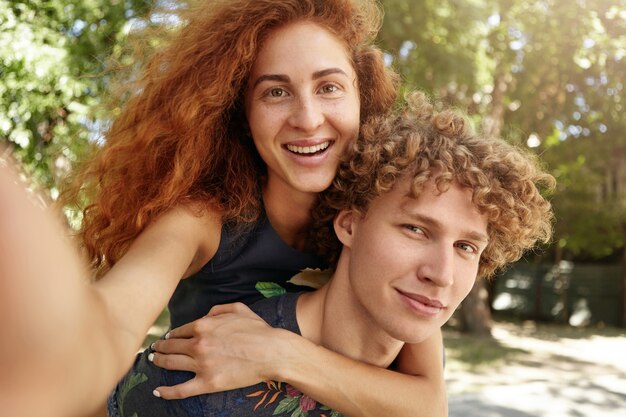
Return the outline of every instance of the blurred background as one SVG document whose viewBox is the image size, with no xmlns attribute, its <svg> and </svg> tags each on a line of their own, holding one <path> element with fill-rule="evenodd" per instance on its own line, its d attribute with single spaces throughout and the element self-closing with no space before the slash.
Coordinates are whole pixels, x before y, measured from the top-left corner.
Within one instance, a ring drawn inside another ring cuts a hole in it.
<svg viewBox="0 0 626 417">
<path fill-rule="evenodd" d="M 418 88 L 458 108 L 468 110 L 476 128 L 503 137 L 536 153 L 559 182 L 552 199 L 557 219 L 553 243 L 528 255 L 492 281 L 480 281 L 445 332 L 452 416 L 579 416 L 626 415 L 626 156 L 626 0 L 381 0 L 386 15 L 378 41 L 389 64 L 402 74 L 403 90 Z M 181 22 L 175 14 L 186 2 L 163 0 L 0 0 L 0 142 L 12 145 L 13 152 L 35 184 L 56 200 L 60 182 L 80 159 L 104 142 L 102 133 L 118 109 L 104 111 L 114 67 L 123 67 L 131 77 L 140 59 L 133 51 L 133 38 L 153 30 L 177 30 Z M 67 212 L 70 223 L 80 222 L 78 214 Z M 143 44 L 144 51 L 158 45 L 159 39 Z M 558 406 L 557 397 L 567 402 Z"/>
</svg>

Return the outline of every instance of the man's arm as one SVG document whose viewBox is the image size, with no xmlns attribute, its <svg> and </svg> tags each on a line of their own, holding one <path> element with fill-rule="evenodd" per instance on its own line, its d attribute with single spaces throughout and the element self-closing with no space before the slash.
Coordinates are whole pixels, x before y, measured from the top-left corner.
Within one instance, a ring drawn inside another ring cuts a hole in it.
<svg viewBox="0 0 626 417">
<path fill-rule="evenodd" d="M 278 376 L 282 376 L 284 380 L 308 395 L 349 417 L 403 416 L 422 417 L 448 416 L 447 401 L 443 373 L 442 335 L 438 332 L 428 340 L 416 345 L 405 345 L 398 358 L 398 372 L 372 366 L 353 360 L 313 344 L 298 343 L 293 345 L 294 354 L 283 369 L 278 370 Z"/>
<path fill-rule="evenodd" d="M 246 307 L 236 303 L 212 309 L 209 316 L 173 330 L 169 339 L 156 342 L 154 347 L 158 353 L 154 355 L 154 363 L 162 368 L 195 372 L 195 378 L 178 386 L 157 388 L 159 395 L 167 400 L 249 386 L 267 379 L 285 381 L 309 396 L 349 417 L 376 417 L 387 415 L 398 417 L 430 417 L 447 416 L 447 403 L 443 374 L 443 349 L 440 331 L 419 345 L 405 345 L 397 360 L 398 372 L 380 368 L 350 359 L 315 344 L 302 337 L 283 329 L 273 329 Z"/>
</svg>

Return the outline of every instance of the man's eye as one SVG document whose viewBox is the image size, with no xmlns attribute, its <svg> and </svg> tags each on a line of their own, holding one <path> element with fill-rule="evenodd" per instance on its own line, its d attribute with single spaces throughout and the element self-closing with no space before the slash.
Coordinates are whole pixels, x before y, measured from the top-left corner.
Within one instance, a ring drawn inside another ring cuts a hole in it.
<svg viewBox="0 0 626 417">
<path fill-rule="evenodd" d="M 424 230 L 418 226 L 412 225 L 406 224 L 408 225 L 404 225 L 405 228 L 412 232 L 416 234 L 420 234 L 421 235 L 425 234 Z"/>
<path fill-rule="evenodd" d="M 478 252 L 477 247 L 476 249 L 473 245 L 465 243 L 460 243 L 456 246 L 458 247 L 463 251 L 468 253 L 469 254 L 474 254 Z"/>
</svg>

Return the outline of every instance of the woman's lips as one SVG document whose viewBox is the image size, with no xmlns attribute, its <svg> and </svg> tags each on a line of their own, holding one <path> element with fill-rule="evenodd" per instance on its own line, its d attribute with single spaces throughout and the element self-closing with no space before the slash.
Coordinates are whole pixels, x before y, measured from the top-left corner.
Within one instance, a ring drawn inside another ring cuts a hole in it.
<svg viewBox="0 0 626 417">
<path fill-rule="evenodd" d="M 303 155 L 312 154 L 323 151 L 329 147 L 331 143 L 330 141 L 325 141 L 318 144 L 313 145 L 303 146 L 292 144 L 287 144 L 286 147 L 290 152 L 299 154 Z"/>
</svg>

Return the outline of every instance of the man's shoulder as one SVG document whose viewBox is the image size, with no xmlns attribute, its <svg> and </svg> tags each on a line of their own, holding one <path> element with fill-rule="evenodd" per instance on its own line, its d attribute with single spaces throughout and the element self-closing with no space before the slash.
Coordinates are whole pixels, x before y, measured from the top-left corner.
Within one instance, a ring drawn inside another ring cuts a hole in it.
<svg viewBox="0 0 626 417">
<path fill-rule="evenodd" d="M 296 309 L 297 301 L 301 293 L 290 293 L 288 292 L 277 296 L 263 299 L 250 305 L 250 308 L 272 327 L 285 329 L 300 334 L 299 328 L 297 324 Z"/>
</svg>

